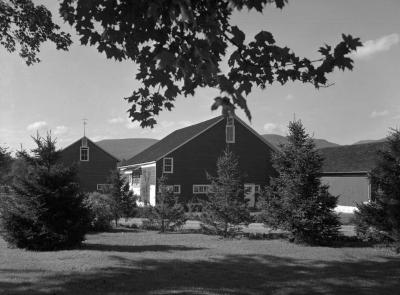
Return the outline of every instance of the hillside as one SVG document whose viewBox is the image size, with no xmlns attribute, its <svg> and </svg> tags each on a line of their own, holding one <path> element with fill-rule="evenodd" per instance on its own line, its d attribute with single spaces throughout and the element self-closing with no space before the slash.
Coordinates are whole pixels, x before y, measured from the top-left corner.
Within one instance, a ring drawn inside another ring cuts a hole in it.
<svg viewBox="0 0 400 295">
<path fill-rule="evenodd" d="M 127 160 L 150 146 L 159 140 L 148 138 L 127 138 L 125 139 L 109 139 L 103 140 L 96 142 L 99 146 L 122 161 L 123 159 Z"/>
<path fill-rule="evenodd" d="M 361 140 L 354 143 L 353 145 L 361 144 L 374 143 L 383 142 L 387 139 L 385 138 L 381 138 L 383 139 L 369 140 Z"/>
<path fill-rule="evenodd" d="M 275 134 L 265 134 L 263 135 L 262 135 L 266 140 L 272 144 L 277 147 L 279 147 L 279 144 L 286 144 L 287 142 L 287 140 L 285 136 L 283 136 Z M 338 144 L 330 142 L 324 139 L 314 139 L 315 144 L 317 149 L 331 147 L 339 146 Z"/>
<path fill-rule="evenodd" d="M 324 148 L 319 150 L 322 155 L 325 159 L 323 169 L 324 172 L 346 172 L 365 171 L 369 171 L 375 167 L 378 159 L 377 151 L 385 148 L 385 142 L 372 142 L 374 143 L 369 143 L 353 145 L 340 146 L 336 147 Z"/>
</svg>

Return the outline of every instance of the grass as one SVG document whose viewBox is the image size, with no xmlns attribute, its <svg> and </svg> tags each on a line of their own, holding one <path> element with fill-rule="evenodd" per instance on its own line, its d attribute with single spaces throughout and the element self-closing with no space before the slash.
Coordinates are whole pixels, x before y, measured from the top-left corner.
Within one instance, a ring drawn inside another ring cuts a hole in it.
<svg viewBox="0 0 400 295">
<path fill-rule="evenodd" d="M 136 232 L 132 230 L 122 230 L 108 233 L 90 234 L 81 249 L 55 252 L 30 252 L 17 249 L 8 249 L 4 241 L 0 239 L 0 294 L 193 294 L 397 294 L 400 287 L 400 258 L 386 248 L 354 247 L 341 248 L 321 247 L 309 247 L 291 244 L 283 240 L 252 240 L 242 239 L 222 240 L 218 237 L 198 234 L 159 234 L 155 232 Z"/>
</svg>

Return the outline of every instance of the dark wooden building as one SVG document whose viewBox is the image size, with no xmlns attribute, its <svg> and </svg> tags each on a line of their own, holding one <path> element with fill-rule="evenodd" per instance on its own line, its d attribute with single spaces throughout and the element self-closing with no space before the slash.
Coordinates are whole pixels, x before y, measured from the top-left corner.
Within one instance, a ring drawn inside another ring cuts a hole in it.
<svg viewBox="0 0 400 295">
<path fill-rule="evenodd" d="M 77 164 L 78 176 L 81 189 L 85 192 L 101 191 L 108 183 L 111 171 L 117 168 L 118 159 L 101 148 L 85 136 L 62 150 L 61 153 L 61 162 L 65 165 Z"/>
<path fill-rule="evenodd" d="M 319 150 L 324 159 L 323 172 L 321 176 L 322 183 L 329 185 L 329 191 L 332 195 L 339 196 L 337 211 L 346 212 L 353 212 L 358 204 L 371 201 L 373 200 L 373 189 L 371 184 L 369 175 L 371 170 L 375 168 L 378 160 L 378 151 L 385 149 L 385 142 L 376 142 L 374 143 L 358 144 L 324 148 Z"/>
<path fill-rule="evenodd" d="M 163 175 L 167 177 L 167 185 L 185 201 L 192 200 L 199 196 L 205 195 L 210 184 L 206 174 L 216 175 L 216 160 L 222 153 L 226 146 L 238 156 L 241 170 L 244 177 L 245 188 L 251 203 L 254 203 L 254 195 L 265 185 L 269 182 L 269 178 L 274 172 L 271 161 L 272 154 L 275 148 L 250 127 L 236 116 L 227 118 L 221 116 L 175 131 L 137 155 L 127 161 L 126 165 L 119 168 L 129 176 L 131 188 L 135 194 L 140 195 L 142 201 L 154 205 L 156 201 L 155 197 L 157 189 L 157 179 Z"/>
</svg>

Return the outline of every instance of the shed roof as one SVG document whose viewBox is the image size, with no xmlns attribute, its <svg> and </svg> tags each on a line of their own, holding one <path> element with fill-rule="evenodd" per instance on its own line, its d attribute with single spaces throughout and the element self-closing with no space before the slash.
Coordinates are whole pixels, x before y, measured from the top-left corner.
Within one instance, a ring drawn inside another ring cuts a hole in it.
<svg viewBox="0 0 400 295">
<path fill-rule="evenodd" d="M 378 151 L 385 149 L 386 145 L 385 142 L 377 142 L 373 143 L 341 146 L 318 149 L 324 159 L 323 172 L 349 172 L 366 171 L 370 171 L 376 167 L 378 159 Z"/>
</svg>

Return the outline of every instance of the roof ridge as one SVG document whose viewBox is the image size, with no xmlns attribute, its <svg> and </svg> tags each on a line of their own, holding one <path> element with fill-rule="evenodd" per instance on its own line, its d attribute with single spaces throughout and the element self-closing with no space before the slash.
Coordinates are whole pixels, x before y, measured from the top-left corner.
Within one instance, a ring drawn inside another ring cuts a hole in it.
<svg viewBox="0 0 400 295">
<path fill-rule="evenodd" d="M 142 163 L 141 158 L 142 158 L 143 162 L 149 162 L 156 161 L 161 158 L 165 155 L 169 153 L 190 141 L 216 124 L 222 120 L 224 116 L 220 115 L 210 119 L 188 126 L 178 129 L 173 131 L 163 138 L 138 154 L 134 156 L 127 160 L 126 164 L 121 167 L 125 167 Z M 163 145 L 168 144 L 168 140 L 170 140 L 175 136 L 175 137 L 183 133 L 183 138 L 176 139 L 177 142 L 171 142 L 169 147 L 162 149 Z M 183 132 L 194 129 L 199 128 L 201 129 L 194 132 L 190 132 L 186 136 Z M 146 157 L 142 156 L 150 153 L 154 154 Z M 200 128 L 203 124 L 205 127 Z M 156 149 L 159 148 L 159 150 Z"/>
</svg>

